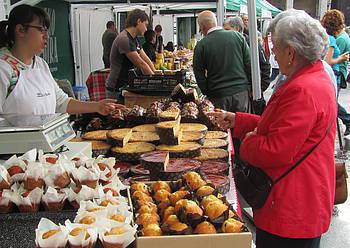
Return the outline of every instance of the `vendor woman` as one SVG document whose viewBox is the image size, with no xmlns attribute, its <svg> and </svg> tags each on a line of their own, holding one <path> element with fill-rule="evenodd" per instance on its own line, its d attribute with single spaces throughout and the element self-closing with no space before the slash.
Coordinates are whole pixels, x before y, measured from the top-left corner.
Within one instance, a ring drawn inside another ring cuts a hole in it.
<svg viewBox="0 0 350 248">
<path fill-rule="evenodd" d="M 49 17 L 45 11 L 39 8 L 28 5 L 19 5 L 13 9 L 10 13 L 8 21 L 0 21 L 0 114 L 36 115 L 51 114 L 58 112 L 81 113 L 97 112 L 103 115 L 106 115 L 115 109 L 123 107 L 122 105 L 117 105 L 115 100 L 109 99 L 103 100 L 99 102 L 82 102 L 68 97 L 59 87 L 51 74 L 47 63 L 37 55 L 41 54 L 47 45 L 48 39 L 48 29 L 50 25 Z"/>
</svg>

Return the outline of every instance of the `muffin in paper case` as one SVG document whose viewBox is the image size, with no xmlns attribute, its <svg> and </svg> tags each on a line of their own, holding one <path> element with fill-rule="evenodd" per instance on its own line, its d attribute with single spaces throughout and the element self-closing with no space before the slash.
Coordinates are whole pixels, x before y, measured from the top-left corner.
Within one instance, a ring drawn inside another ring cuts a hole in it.
<svg viewBox="0 0 350 248">
<path fill-rule="evenodd" d="M 63 226 L 59 226 L 54 223 L 46 218 L 42 218 L 40 221 L 38 226 L 36 230 L 36 240 L 35 238 L 36 247 L 41 248 L 62 248 L 66 247 L 66 245 L 68 237 L 68 230 Z"/>
<path fill-rule="evenodd" d="M 13 202 L 10 200 L 13 193 L 13 191 L 11 190 L 5 189 L 1 192 L 0 190 L 0 213 L 4 214 L 5 213 L 10 213 L 12 210 L 13 206 Z"/>
<path fill-rule="evenodd" d="M 78 187 L 74 190 L 71 188 L 66 188 L 62 190 L 66 193 L 67 197 L 68 200 L 75 209 L 78 209 L 81 201 L 91 200 L 95 198 L 98 198 L 102 193 L 103 192 L 101 188 L 99 187 L 98 187 L 95 189 L 93 189 L 85 185 L 82 185 L 82 188 Z"/>
<path fill-rule="evenodd" d="M 7 170 L 4 166 L 0 165 L 0 190 L 9 189 L 11 187 L 12 181 L 12 180 Z"/>
<path fill-rule="evenodd" d="M 137 224 L 133 227 L 127 224 L 126 224 L 122 226 L 106 226 L 102 228 L 99 229 L 99 238 L 105 248 L 125 248 L 135 240 L 135 235 L 137 228 Z"/>
<path fill-rule="evenodd" d="M 84 224 L 72 223 L 68 220 L 64 223 L 68 231 L 68 242 L 71 248 L 91 248 L 95 246 L 98 236 L 98 229 L 94 227 L 88 227 Z"/>
<path fill-rule="evenodd" d="M 38 187 L 38 188 L 42 188 L 45 184 L 44 180 L 45 174 L 45 170 L 41 163 L 37 162 L 29 162 L 27 169 L 24 174 L 24 188 L 28 190 L 32 190 Z"/>
<path fill-rule="evenodd" d="M 99 221 L 107 214 L 104 212 L 100 212 L 102 211 L 96 212 L 91 212 L 84 211 L 77 213 L 77 214 L 74 220 L 74 223 L 77 223 L 82 224 L 88 227 L 99 227 L 100 225 L 104 225 L 104 223 L 99 223 Z"/>
<path fill-rule="evenodd" d="M 107 211 L 106 218 L 111 221 L 114 222 L 125 224 L 130 224 L 133 216 L 131 210 L 130 212 L 128 206 L 122 205 L 108 205 L 107 207 Z"/>
<path fill-rule="evenodd" d="M 72 170 L 75 166 L 74 162 L 67 159 L 65 156 L 53 154 L 44 154 L 42 150 L 39 150 L 38 154 L 38 158 L 39 162 L 41 162 L 46 169 L 59 165 L 70 175 Z"/>
<path fill-rule="evenodd" d="M 55 188 L 64 188 L 68 186 L 71 182 L 71 179 L 68 172 L 66 170 L 59 162 L 58 164 L 45 166 L 46 168 L 46 175 L 44 179 L 46 186 L 49 186 Z"/>
<path fill-rule="evenodd" d="M 118 176 L 118 175 L 120 168 L 117 168 L 115 171 L 114 175 L 108 182 L 108 183 L 103 186 L 105 190 L 105 188 L 110 188 L 116 190 L 119 194 L 119 192 L 128 188 L 129 186 L 123 184 Z"/>
<path fill-rule="evenodd" d="M 100 174 L 99 170 L 95 168 L 90 168 L 88 169 L 82 166 L 78 168 L 74 168 L 72 171 L 72 175 L 73 179 L 79 188 L 80 185 L 86 185 L 90 187 L 91 188 L 95 189 L 98 184 L 98 182 Z"/>
<path fill-rule="evenodd" d="M 105 212 L 107 211 L 107 208 L 102 206 L 99 206 L 96 202 L 90 201 L 81 201 L 80 204 L 80 206 L 77 212 L 77 214 L 79 214 L 83 212 Z M 104 213 L 103 215 L 107 215 L 108 214 Z"/>
<path fill-rule="evenodd" d="M 97 205 L 101 206 L 106 207 L 110 205 L 115 205 L 115 206 L 119 205 L 128 206 L 128 201 L 126 197 L 120 196 L 114 197 L 111 191 L 108 191 L 107 193 L 94 200 L 95 201 Z"/>
<path fill-rule="evenodd" d="M 63 209 L 65 201 L 67 197 L 65 193 L 64 192 L 60 192 L 54 188 L 53 188 L 49 186 L 47 189 L 46 193 L 42 196 L 42 202 L 46 210 L 53 211 L 59 211 Z"/>
<path fill-rule="evenodd" d="M 87 161 L 91 160 L 93 160 L 85 155 L 86 154 L 81 153 L 79 154 L 75 157 L 71 159 L 71 160 L 77 168 L 81 166 L 85 166 L 87 162 Z M 67 159 L 66 156 L 65 158 Z"/>
<path fill-rule="evenodd" d="M 3 165 L 7 170 L 13 182 L 22 182 L 24 178 L 24 173 L 26 170 L 27 165 L 25 161 L 15 155 L 14 155 L 8 159 Z"/>
<path fill-rule="evenodd" d="M 22 212 L 37 212 L 39 208 L 41 199 L 43 194 L 43 189 L 39 188 L 35 188 L 34 190 L 29 191 L 24 189 L 22 184 L 20 187 L 17 183 L 11 186 L 12 192 L 10 196 L 10 200 L 17 205 L 21 213 Z"/>
</svg>

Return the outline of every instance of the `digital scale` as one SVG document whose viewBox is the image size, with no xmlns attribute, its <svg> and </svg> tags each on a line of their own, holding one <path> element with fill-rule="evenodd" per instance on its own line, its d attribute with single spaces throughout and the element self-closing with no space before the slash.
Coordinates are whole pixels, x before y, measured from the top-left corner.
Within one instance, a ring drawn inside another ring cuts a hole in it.
<svg viewBox="0 0 350 248">
<path fill-rule="evenodd" d="M 65 144 L 76 135 L 68 120 L 69 115 L 65 113 L 66 114 L 36 115 L 4 115 L 0 116 L 0 154 L 22 154 L 34 148 L 40 149 L 46 152 L 54 152 Z"/>
</svg>

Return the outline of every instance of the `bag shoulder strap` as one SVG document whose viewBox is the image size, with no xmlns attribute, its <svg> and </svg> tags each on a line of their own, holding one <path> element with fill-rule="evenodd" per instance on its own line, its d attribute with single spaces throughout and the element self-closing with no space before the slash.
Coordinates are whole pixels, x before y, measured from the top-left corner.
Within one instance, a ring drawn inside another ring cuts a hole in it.
<svg viewBox="0 0 350 248">
<path fill-rule="evenodd" d="M 330 125 L 327 130 L 325 134 L 321 140 L 316 144 L 302 157 L 297 161 L 295 165 L 290 168 L 285 172 L 278 178 L 272 182 L 274 186 L 277 183 L 286 176 L 305 160 L 317 147 L 325 138 L 329 132 L 331 128 L 331 125 Z"/>
</svg>

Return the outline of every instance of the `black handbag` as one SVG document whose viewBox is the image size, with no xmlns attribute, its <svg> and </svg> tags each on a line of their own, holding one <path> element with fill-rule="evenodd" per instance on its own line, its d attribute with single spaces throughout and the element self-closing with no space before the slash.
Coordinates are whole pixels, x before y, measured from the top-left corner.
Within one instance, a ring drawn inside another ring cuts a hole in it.
<svg viewBox="0 0 350 248">
<path fill-rule="evenodd" d="M 236 164 L 233 173 L 237 189 L 249 205 L 254 209 L 258 209 L 263 207 L 274 185 L 275 185 L 282 179 L 286 176 L 293 170 L 307 157 L 311 154 L 314 150 L 323 140 L 327 135 L 331 127 L 329 127 L 324 137 L 314 146 L 301 158 L 290 168 L 279 177 L 275 180 L 273 180 L 261 169 L 253 166 L 243 161 L 239 158 L 239 154 L 235 154 L 235 162 Z M 236 145 L 237 147 L 237 142 L 233 142 L 235 143 L 235 151 L 238 151 Z"/>
</svg>

